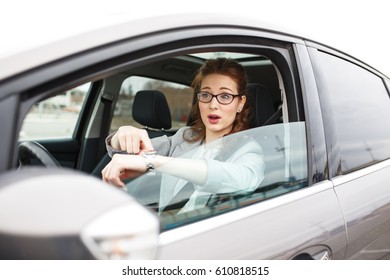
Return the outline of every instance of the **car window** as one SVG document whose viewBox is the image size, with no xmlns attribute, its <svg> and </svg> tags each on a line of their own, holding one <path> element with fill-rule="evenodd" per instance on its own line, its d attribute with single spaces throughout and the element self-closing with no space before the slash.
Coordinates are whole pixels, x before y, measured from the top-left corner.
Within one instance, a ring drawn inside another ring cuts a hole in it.
<svg viewBox="0 0 390 280">
<path fill-rule="evenodd" d="M 19 135 L 19 140 L 43 139 L 60 138 L 68 138 L 72 137 L 81 109 L 90 86 L 90 82 L 64 92 L 62 92 L 52 97 L 36 103 L 30 110 L 23 121 L 22 128 Z"/>
<path fill-rule="evenodd" d="M 203 186 L 194 185 L 183 179 L 167 174 L 158 173 L 154 176 L 145 175 L 131 181 L 126 186 L 127 192 L 137 199 L 143 204 L 160 214 L 163 231 L 195 221 L 217 215 L 293 191 L 308 185 L 306 137 L 305 122 L 294 122 L 292 123 L 278 124 L 251 129 L 224 137 L 220 142 L 213 142 L 206 146 L 202 145 L 175 159 L 180 169 L 180 159 L 197 158 L 204 159 L 207 163 L 209 173 L 206 182 Z"/>
<path fill-rule="evenodd" d="M 390 120 L 390 99 L 383 80 L 378 76 L 357 65 L 329 54 L 322 52 L 317 52 L 315 56 L 318 66 L 316 70 L 321 79 L 319 79 L 321 92 L 329 97 L 331 105 L 340 152 L 341 160 L 340 162 L 342 173 L 347 173 L 383 160 L 390 158 L 390 123 L 386 120 Z"/>
<path fill-rule="evenodd" d="M 186 125 L 189 113 L 191 109 L 193 95 L 190 87 L 176 83 L 138 76 L 131 76 L 123 81 L 120 91 L 119 97 L 115 107 L 114 115 L 112 121 L 110 129 L 110 133 L 114 132 L 121 126 L 126 125 L 130 125 L 142 128 L 143 125 L 134 120 L 132 114 L 132 107 L 135 95 L 142 90 L 158 90 L 164 94 L 170 110 L 172 122 L 172 130 L 175 131 L 179 128 Z"/>
</svg>

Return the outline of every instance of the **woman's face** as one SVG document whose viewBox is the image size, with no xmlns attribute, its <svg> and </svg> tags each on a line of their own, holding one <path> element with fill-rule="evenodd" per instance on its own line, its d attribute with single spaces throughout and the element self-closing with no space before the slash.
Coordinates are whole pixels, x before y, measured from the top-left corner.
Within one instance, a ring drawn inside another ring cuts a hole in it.
<svg viewBox="0 0 390 280">
<path fill-rule="evenodd" d="M 240 97 L 235 97 L 231 104 L 220 104 L 215 97 L 208 103 L 198 102 L 201 117 L 206 129 L 206 143 L 221 137 L 229 133 L 232 129 L 234 121 L 238 112 L 242 110 L 246 100 L 245 95 Z M 236 82 L 228 76 L 217 74 L 209 74 L 202 81 L 200 89 L 201 92 L 207 92 L 215 95 L 223 93 L 238 95 L 238 87 Z"/>
</svg>

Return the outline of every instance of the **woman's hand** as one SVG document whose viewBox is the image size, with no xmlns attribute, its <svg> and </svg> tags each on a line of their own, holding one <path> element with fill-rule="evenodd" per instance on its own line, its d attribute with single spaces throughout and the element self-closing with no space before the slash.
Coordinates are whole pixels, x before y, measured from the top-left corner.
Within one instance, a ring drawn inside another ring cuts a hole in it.
<svg viewBox="0 0 390 280">
<path fill-rule="evenodd" d="M 129 155 L 115 154 L 112 159 L 102 171 L 102 177 L 103 181 L 109 183 L 118 187 L 124 187 L 125 185 L 123 181 L 124 179 L 136 177 L 146 172 L 146 162 L 145 158 L 139 155 Z"/>
<path fill-rule="evenodd" d="M 154 150 L 150 139 L 148 135 L 146 130 L 137 128 L 132 126 L 121 126 L 112 138 L 110 143 L 111 147 L 116 150 L 120 150 L 125 151 L 130 154 L 138 154 L 142 151 L 149 150 Z"/>
</svg>

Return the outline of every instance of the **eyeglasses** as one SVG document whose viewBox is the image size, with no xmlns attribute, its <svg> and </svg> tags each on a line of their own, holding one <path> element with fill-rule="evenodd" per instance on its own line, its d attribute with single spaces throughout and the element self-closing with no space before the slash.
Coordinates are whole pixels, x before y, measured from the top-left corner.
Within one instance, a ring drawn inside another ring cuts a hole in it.
<svg viewBox="0 0 390 280">
<path fill-rule="evenodd" d="M 227 105 L 233 102 L 234 98 L 240 96 L 242 96 L 242 94 L 238 94 L 222 93 L 216 95 L 206 92 L 201 92 L 197 94 L 197 100 L 203 103 L 207 103 L 211 102 L 214 97 L 215 97 L 220 104 Z"/>
</svg>

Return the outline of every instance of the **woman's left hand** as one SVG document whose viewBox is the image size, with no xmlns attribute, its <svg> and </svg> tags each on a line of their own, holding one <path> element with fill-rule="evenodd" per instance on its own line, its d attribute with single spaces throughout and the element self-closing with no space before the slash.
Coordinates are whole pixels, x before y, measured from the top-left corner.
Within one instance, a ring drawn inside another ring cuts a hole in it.
<svg viewBox="0 0 390 280">
<path fill-rule="evenodd" d="M 136 177 L 146 172 L 146 167 L 145 158 L 139 155 L 129 155 L 115 154 L 110 162 L 106 166 L 102 171 L 102 177 L 103 181 L 111 184 L 118 187 L 124 187 L 125 185 L 123 181 L 124 179 Z"/>
</svg>

